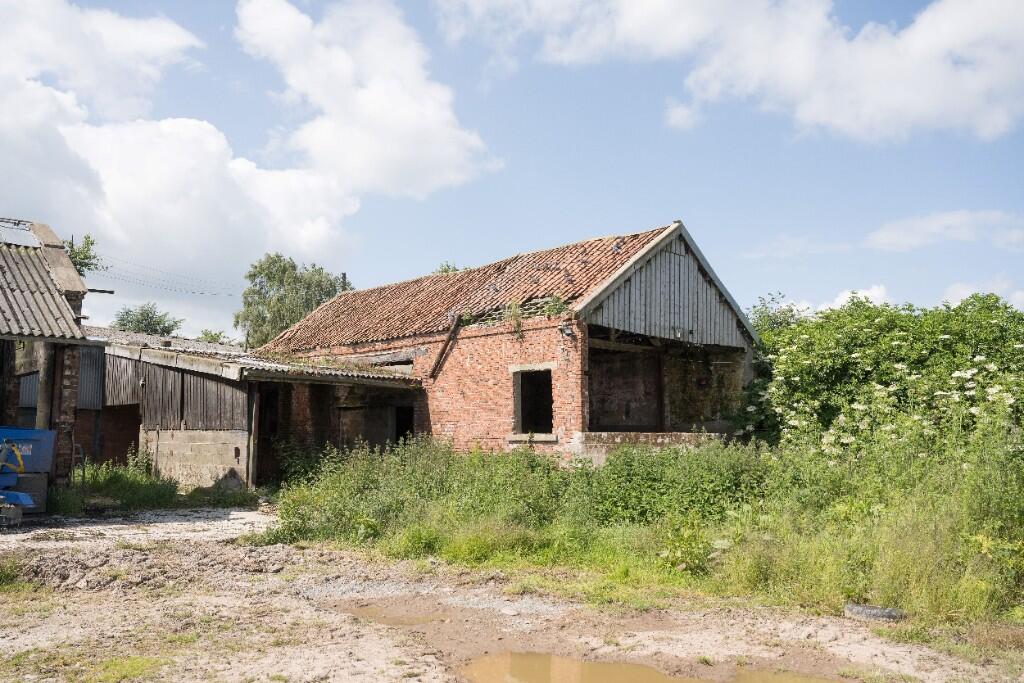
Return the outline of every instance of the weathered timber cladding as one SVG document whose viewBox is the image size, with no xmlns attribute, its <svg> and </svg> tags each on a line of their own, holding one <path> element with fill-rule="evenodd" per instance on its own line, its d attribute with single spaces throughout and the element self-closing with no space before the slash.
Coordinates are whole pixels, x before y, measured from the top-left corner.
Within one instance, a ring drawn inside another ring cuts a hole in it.
<svg viewBox="0 0 1024 683">
<path fill-rule="evenodd" d="M 189 373 L 184 373 L 184 418 L 187 429 L 206 430 L 246 430 L 248 426 L 247 415 L 247 394 L 241 384 L 217 378 Z"/>
<path fill-rule="evenodd" d="M 142 422 L 144 428 L 163 429 L 180 428 L 182 419 L 182 371 L 144 363 L 143 368 L 145 383 L 143 394 Z"/>
<path fill-rule="evenodd" d="M 144 363 L 145 385 L 142 410 L 144 427 L 148 429 L 181 429 L 183 421 L 186 429 L 207 430 L 244 430 L 248 429 L 247 412 L 247 394 L 242 384 L 171 368 Z"/>
<path fill-rule="evenodd" d="M 107 354 L 105 361 L 105 376 L 104 380 L 105 394 L 105 406 L 121 406 L 141 403 L 141 395 L 142 366 L 139 361 Z"/>
<path fill-rule="evenodd" d="M 587 322 L 624 331 L 699 344 L 744 348 L 750 344 L 741 330 L 742 324 L 727 300 L 682 239 L 675 239 L 660 249 L 648 259 L 637 264 L 628 278 L 607 294 L 586 317 Z"/>
</svg>

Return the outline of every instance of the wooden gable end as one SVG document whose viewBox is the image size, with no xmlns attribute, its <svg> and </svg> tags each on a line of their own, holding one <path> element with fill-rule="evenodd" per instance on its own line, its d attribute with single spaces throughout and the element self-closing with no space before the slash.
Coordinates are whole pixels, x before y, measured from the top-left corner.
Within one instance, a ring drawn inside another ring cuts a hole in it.
<svg viewBox="0 0 1024 683">
<path fill-rule="evenodd" d="M 628 332 L 704 345 L 749 348 L 753 341 L 753 334 L 735 303 L 719 284 L 717 278 L 680 226 L 679 230 L 623 272 L 581 312 L 582 318 L 588 323 Z"/>
</svg>

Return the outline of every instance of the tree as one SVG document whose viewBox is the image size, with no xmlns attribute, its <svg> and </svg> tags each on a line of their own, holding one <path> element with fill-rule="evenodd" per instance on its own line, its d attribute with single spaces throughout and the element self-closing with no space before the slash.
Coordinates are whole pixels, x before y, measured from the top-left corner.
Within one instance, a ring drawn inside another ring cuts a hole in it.
<svg viewBox="0 0 1024 683">
<path fill-rule="evenodd" d="M 454 262 L 445 261 L 440 264 L 433 272 L 433 274 L 446 274 L 458 272 L 462 269 L 457 266 Z"/>
<path fill-rule="evenodd" d="M 230 340 L 224 331 L 206 329 L 204 328 L 196 338 L 199 341 L 210 343 L 223 344 L 230 343 Z"/>
<path fill-rule="evenodd" d="M 174 318 L 167 312 L 160 312 L 155 303 L 150 302 L 134 307 L 122 307 L 115 316 L 113 327 L 119 330 L 165 336 L 171 335 L 180 328 L 183 320 Z"/>
<path fill-rule="evenodd" d="M 261 346 L 298 321 L 315 308 L 339 293 L 353 288 L 345 273 L 335 276 L 316 264 L 298 266 L 294 260 L 279 253 L 269 253 L 252 265 L 246 275 L 249 284 L 242 296 L 242 308 L 234 315 L 234 327 L 244 330 L 247 346 L 254 347 Z"/>
<path fill-rule="evenodd" d="M 80 245 L 76 245 L 73 238 L 63 242 L 66 251 L 73 265 L 80 276 L 84 276 L 87 272 L 107 270 L 108 266 L 104 265 L 102 259 L 96 251 L 96 242 L 90 234 L 85 234 Z"/>
</svg>

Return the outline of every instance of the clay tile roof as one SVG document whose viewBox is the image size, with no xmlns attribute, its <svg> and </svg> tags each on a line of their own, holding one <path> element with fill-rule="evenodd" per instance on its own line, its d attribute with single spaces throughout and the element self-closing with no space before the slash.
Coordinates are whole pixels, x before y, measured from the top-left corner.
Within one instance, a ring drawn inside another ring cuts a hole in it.
<svg viewBox="0 0 1024 683">
<path fill-rule="evenodd" d="M 374 288 L 343 293 L 322 305 L 261 349 L 270 352 L 295 352 L 448 331 L 452 324 L 452 316 L 467 314 L 478 315 L 504 308 L 510 302 L 524 303 L 557 295 L 570 305 L 596 290 L 641 251 L 665 232 L 667 226 L 646 232 L 588 240 L 551 249 L 521 254 L 488 265 L 447 274 L 436 274 Z"/>
</svg>

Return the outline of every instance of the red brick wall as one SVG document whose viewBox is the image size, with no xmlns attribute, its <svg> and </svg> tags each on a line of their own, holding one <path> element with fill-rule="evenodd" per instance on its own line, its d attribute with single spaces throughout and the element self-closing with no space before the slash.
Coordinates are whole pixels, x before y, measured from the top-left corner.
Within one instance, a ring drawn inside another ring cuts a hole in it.
<svg viewBox="0 0 1024 683">
<path fill-rule="evenodd" d="M 52 427 L 56 432 L 55 457 L 55 478 L 58 483 L 65 481 L 71 470 L 79 379 L 79 364 L 80 358 L 79 349 L 74 346 L 57 346 L 54 351 L 57 388 L 55 392 L 55 408 L 52 414 Z"/>
<path fill-rule="evenodd" d="M 121 406 L 105 406 L 102 411 L 78 409 L 74 430 L 75 444 L 81 446 L 86 457 L 93 462 L 100 463 L 108 461 L 121 464 L 125 463 L 127 454 L 130 448 L 139 446 L 141 420 L 138 403 Z M 96 431 L 97 417 L 99 417 L 99 436 L 97 449 Z"/>
<path fill-rule="evenodd" d="M 504 450 L 517 445 L 508 441 L 514 427 L 514 399 L 512 366 L 552 363 L 553 430 L 558 439 L 557 443 L 536 444 L 539 450 L 566 451 L 582 431 L 587 420 L 586 379 L 583 369 L 586 365 L 586 326 L 569 318 L 542 318 L 523 320 L 520 333 L 509 323 L 460 329 L 435 380 L 429 374 L 444 343 L 445 333 L 383 343 L 334 348 L 328 354 L 335 357 L 368 354 L 383 351 L 422 349 L 427 351 L 413 358 L 413 375 L 422 379 L 425 391 L 415 405 L 416 429 L 452 441 L 456 448 L 469 449 L 477 446 L 490 450 Z"/>
</svg>

